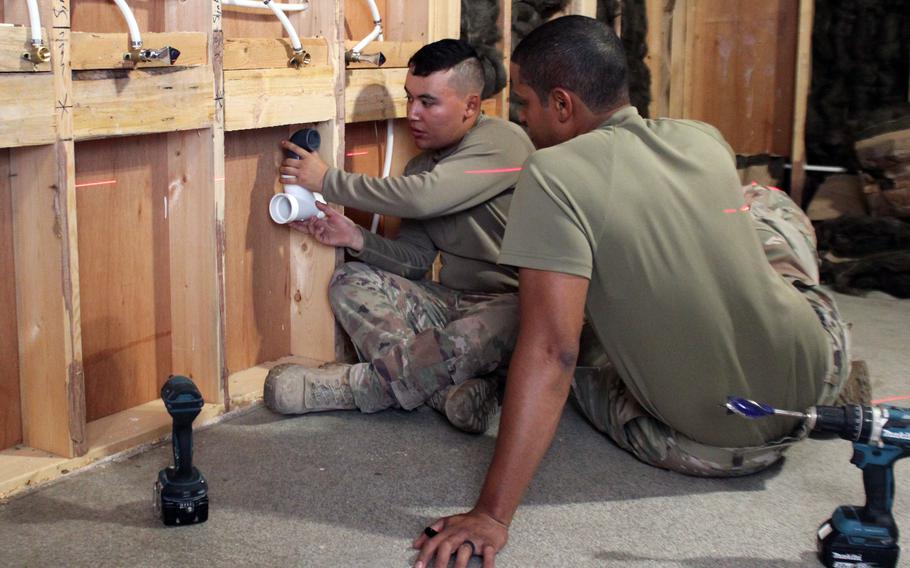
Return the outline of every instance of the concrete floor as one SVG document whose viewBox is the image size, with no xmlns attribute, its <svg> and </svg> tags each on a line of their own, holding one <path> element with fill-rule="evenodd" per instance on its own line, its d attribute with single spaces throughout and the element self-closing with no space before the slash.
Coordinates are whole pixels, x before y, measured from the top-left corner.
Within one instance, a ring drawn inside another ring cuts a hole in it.
<svg viewBox="0 0 910 568">
<path fill-rule="evenodd" d="M 494 433 L 479 437 L 456 433 L 433 410 L 391 411 L 370 416 L 348 411 L 292 418 L 277 417 L 261 407 L 197 433 L 195 461 L 210 483 L 211 513 L 207 524 L 165 529 L 152 514 L 151 490 L 157 471 L 170 463 L 169 444 L 78 472 L 0 505 L 0 566 L 409 566 L 416 556 L 408 544 L 428 522 L 439 516 L 459 512 L 472 505 L 494 446 Z M 862 504 L 863 495 L 860 471 L 850 464 L 851 444 L 838 440 L 808 440 L 793 448 L 782 466 L 749 478 L 720 480 L 690 478 L 644 466 L 596 433 L 570 405 L 565 412 L 555 441 L 513 525 L 509 544 L 498 558 L 500 567 L 552 566 L 790 568 L 818 566 L 814 552 L 816 528 L 840 504 Z M 854 358 L 868 361 L 876 398 L 910 394 L 910 303 L 878 295 L 865 298 L 837 296 L 843 313 L 854 323 Z M 898 463 L 895 517 L 906 535 L 910 532 L 910 459 Z M 910 541 L 905 535 L 901 566 L 910 566 Z"/>
</svg>

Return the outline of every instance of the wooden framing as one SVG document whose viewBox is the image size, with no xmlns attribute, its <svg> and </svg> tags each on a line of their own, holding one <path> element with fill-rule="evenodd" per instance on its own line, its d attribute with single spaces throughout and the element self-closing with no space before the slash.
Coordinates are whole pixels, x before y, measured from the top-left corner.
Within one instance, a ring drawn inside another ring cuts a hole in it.
<svg viewBox="0 0 910 568">
<path fill-rule="evenodd" d="M 149 68 L 170 67 L 171 65 L 165 61 L 143 62 L 136 64 L 124 60 L 123 55 L 128 49 L 129 41 L 127 33 L 99 33 L 75 32 L 71 34 L 72 56 L 72 70 Z M 147 45 L 157 48 L 167 45 L 178 49 L 180 54 L 177 61 L 181 67 L 205 65 L 208 60 L 208 38 L 206 34 L 198 32 L 173 32 L 169 33 L 151 33 L 143 34 L 143 42 Z"/>
<path fill-rule="evenodd" d="M 50 71 L 50 62 L 33 63 L 23 58 L 23 53 L 28 52 L 30 43 L 29 29 L 24 26 L 1 26 L 0 31 L 0 72 L 45 72 Z M 46 31 L 42 34 L 46 44 L 48 40 Z"/>
<path fill-rule="evenodd" d="M 799 11 L 797 59 L 795 75 L 793 129 L 791 147 L 791 161 L 792 165 L 790 185 L 790 195 L 798 205 L 802 206 L 803 192 L 806 177 L 805 170 L 805 151 L 806 147 L 805 138 L 808 100 L 811 81 L 811 44 L 814 21 L 814 0 L 799 0 Z"/>
<path fill-rule="evenodd" d="M 0 19 L 16 26 L 0 26 L 0 217 L 4 246 L 0 251 L 0 268 L 13 276 L 0 287 L 0 331 L 15 338 L 4 342 L 0 362 L 11 373 L 0 380 L 0 496 L 135 445 L 158 439 L 170 429 L 157 392 L 170 372 L 192 376 L 208 402 L 199 422 L 210 420 L 231 406 L 230 372 L 224 355 L 230 330 L 224 292 L 235 283 L 227 268 L 225 157 L 225 102 L 243 111 L 242 89 L 224 91 L 274 72 L 294 72 L 298 84 L 311 85 L 312 97 L 298 89 L 294 106 L 324 109 L 315 113 L 260 117 L 246 128 L 283 125 L 267 146 L 274 148 L 293 123 L 319 121 L 326 157 L 333 164 L 343 153 L 342 15 L 335 2 L 321 0 L 296 22 L 318 64 L 305 70 L 272 69 L 272 61 L 287 60 L 279 38 L 283 28 L 272 18 L 224 17 L 220 1 L 191 3 L 174 0 L 139 5 L 135 10 L 147 47 L 174 46 L 182 52 L 176 64 L 123 62 L 127 38 L 119 12 L 105 1 L 70 4 L 69 0 L 39 0 L 45 32 L 52 49 L 52 62 L 36 66 L 21 64 L 28 20 L 24 1 L 0 1 Z M 267 227 L 285 234 L 284 258 L 286 279 L 277 283 L 286 317 L 285 340 L 273 358 L 311 354 L 321 359 L 297 359 L 308 364 L 334 359 L 333 323 L 323 291 L 334 267 L 335 253 L 283 228 Z M 274 82 L 257 82 L 266 109 L 289 103 Z M 225 58 L 224 20 L 232 30 L 262 28 L 247 42 L 239 35 Z M 265 188 L 264 203 L 278 187 L 274 167 L 253 183 Z M 251 401 L 258 389 L 248 381 L 236 383 L 238 400 Z M 269 361 L 253 359 L 246 367 L 261 369 Z"/>
<path fill-rule="evenodd" d="M 810 50 L 811 16 L 808 23 L 808 35 L 797 30 L 798 6 L 796 0 L 779 0 L 757 3 L 740 0 L 680 0 L 670 3 L 659 0 L 647 0 L 649 65 L 652 80 L 650 115 L 698 119 L 716 126 L 738 154 L 796 155 L 793 137 L 804 127 L 805 115 L 794 111 L 794 100 L 804 100 L 806 96 L 795 83 L 798 60 L 803 61 Z M 801 8 L 804 12 L 812 0 L 806 0 Z M 797 42 L 798 35 L 806 40 Z"/>
<path fill-rule="evenodd" d="M 258 398 L 267 369 L 284 360 L 311 365 L 335 359 L 340 349 L 325 291 L 338 257 L 336 251 L 270 222 L 267 201 L 280 187 L 275 170 L 283 157 L 277 143 L 301 126 L 314 125 L 322 135 L 321 157 L 352 171 L 378 175 L 384 151 L 386 119 L 395 118 L 394 176 L 417 151 L 407 134 L 403 86 L 407 60 L 424 42 L 460 35 L 460 0 L 379 0 L 386 37 L 366 51 L 383 50 L 389 62 L 381 69 L 344 63 L 344 52 L 373 25 L 362 0 L 310 0 L 310 10 L 290 15 L 312 60 L 300 69 L 289 67 L 290 43 L 272 14 L 224 8 L 220 0 L 136 2 L 136 17 L 149 48 L 171 45 L 182 51 L 176 65 L 127 64 L 123 59 L 127 38 L 121 16 L 109 2 L 39 1 L 52 61 L 37 66 L 23 61 L 29 17 L 21 0 L 0 0 L 0 35 L 0 270 L 13 276 L 0 283 L 0 334 L 11 339 L 0 344 L 0 364 L 8 373 L 0 378 L 0 496 L 167 433 L 168 421 L 157 392 L 169 373 L 191 375 L 208 402 L 199 423 Z M 762 4 L 716 0 L 652 0 L 648 4 L 654 114 L 699 118 L 718 125 L 739 152 L 791 150 L 797 162 L 807 74 L 811 0 L 801 0 L 798 67 L 785 56 L 798 37 L 785 0 Z M 730 44 L 730 68 L 742 80 L 744 54 L 761 60 L 773 69 L 764 106 L 754 104 L 748 120 L 768 128 L 730 130 L 729 115 L 742 109 L 750 91 L 724 85 L 712 46 L 751 34 L 763 49 L 749 52 L 739 42 Z M 506 61 L 510 50 L 510 2 L 503 2 L 501 13 Z M 507 90 L 484 105 L 487 112 L 504 115 L 508 108 Z M 576 0 L 568 12 L 595 15 L 596 1 Z M 798 68 L 797 87 L 788 91 L 784 78 Z M 383 232 L 395 233 L 395 219 L 383 219 Z M 769 30 L 781 30 L 767 50 Z M 780 124 L 798 126 L 781 134 Z"/>
<path fill-rule="evenodd" d="M 11 73 L 1 75 L 4 90 L 0 90 L 0 106 L 3 110 L 4 117 L 0 123 L 0 147 L 13 147 L 52 143 L 56 138 L 56 127 L 54 109 L 54 77 L 49 73 Z M 26 97 L 22 96 L 23 93 L 31 93 Z"/>
</svg>

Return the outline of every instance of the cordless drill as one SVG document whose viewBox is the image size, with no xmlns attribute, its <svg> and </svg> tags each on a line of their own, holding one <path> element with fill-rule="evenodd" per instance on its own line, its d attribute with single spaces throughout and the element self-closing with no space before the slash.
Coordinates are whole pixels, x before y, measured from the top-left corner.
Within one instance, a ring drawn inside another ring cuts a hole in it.
<svg viewBox="0 0 910 568">
<path fill-rule="evenodd" d="M 842 407 L 820 406 L 807 410 L 807 426 L 815 433 L 832 433 L 853 443 L 854 450 L 851 462 L 862 470 L 866 501 L 865 506 L 839 506 L 830 518 L 817 531 L 817 547 L 819 559 L 827 567 L 844 568 L 854 566 L 891 568 L 897 566 L 899 553 L 898 530 L 891 512 L 894 495 L 893 463 L 910 455 L 910 410 L 889 406 L 870 406 L 848 405 Z"/>
<path fill-rule="evenodd" d="M 183 525 L 206 522 L 208 515 L 208 491 L 206 481 L 200 471 L 192 465 L 192 423 L 204 405 L 203 397 L 196 386 L 189 378 L 182 376 L 172 376 L 162 387 L 161 396 L 167 410 L 173 420 L 172 442 L 174 465 L 160 471 L 154 487 L 154 503 L 156 511 L 165 525 Z"/>
<path fill-rule="evenodd" d="M 834 513 L 817 531 L 817 550 L 820 561 L 829 568 L 861 567 L 866 568 L 895 568 L 899 555 L 898 530 L 891 512 L 894 494 L 893 464 L 899 459 L 910 455 L 910 410 L 889 406 L 817 406 L 809 408 L 805 413 L 779 409 L 747 399 L 730 396 L 725 405 L 729 412 L 753 419 L 774 415 L 803 418 L 812 434 L 830 433 L 853 442 L 854 452 L 850 461 L 862 470 L 866 501 L 865 506 L 839 506 Z"/>
</svg>

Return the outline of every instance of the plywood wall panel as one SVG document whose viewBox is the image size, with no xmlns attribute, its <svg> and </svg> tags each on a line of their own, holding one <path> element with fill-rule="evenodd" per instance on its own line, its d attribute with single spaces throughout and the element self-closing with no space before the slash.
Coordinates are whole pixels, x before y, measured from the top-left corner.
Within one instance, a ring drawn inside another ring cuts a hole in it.
<svg viewBox="0 0 910 568">
<path fill-rule="evenodd" d="M 345 39 L 358 41 L 367 35 L 374 27 L 374 25 L 368 3 L 364 0 L 344 0 L 344 27 Z M 376 0 L 377 7 L 385 25 L 387 26 L 388 10 L 388 4 L 387 0 Z M 392 39 L 386 32 L 385 39 L 388 40 Z"/>
<path fill-rule="evenodd" d="M 29 26 L 29 15 L 26 1 L 22 0 L 0 0 L 0 22 L 24 26 Z M 52 16 L 52 2 L 39 0 L 38 5 L 42 23 L 42 27 L 47 28 L 51 26 Z M 67 2 L 70 0 L 61 0 Z"/>
<path fill-rule="evenodd" d="M 0 335 L 3 339 L 0 343 L 0 412 L 0 449 L 8 448 L 20 442 L 22 438 L 20 398 L 17 317 L 14 267 L 13 229 L 11 188 L 9 183 L 10 163 L 9 151 L 4 149 L 0 151 L 0 272 L 3 276 L 0 280 Z"/>
<path fill-rule="evenodd" d="M 276 175 L 282 156 L 278 144 L 287 134 L 287 128 L 277 127 L 225 134 L 225 292 L 226 362 L 228 373 L 236 372 L 266 361 L 271 361 L 290 354 L 289 259 L 290 236 L 287 228 L 275 225 L 269 217 L 268 204 L 273 194 L 281 189 Z"/>
<path fill-rule="evenodd" d="M 244 9 L 231 6 L 222 6 L 222 27 L 226 38 L 263 37 L 288 37 L 282 25 L 270 10 L 260 10 Z M 297 12 L 286 12 L 287 16 L 300 37 L 311 37 L 315 35 L 312 31 L 312 21 L 316 13 L 312 7 L 308 10 Z M 284 3 L 299 3 L 294 0 L 283 0 Z"/>
<path fill-rule="evenodd" d="M 171 337 L 170 258 L 166 199 L 169 185 L 166 135 L 149 135 L 138 137 L 77 143 L 76 148 L 76 192 L 79 223 L 79 243 L 83 354 L 87 415 L 89 421 L 148 402 L 158 397 L 160 386 L 172 371 Z"/>
<path fill-rule="evenodd" d="M 205 31 L 211 23 L 211 3 L 204 0 L 127 0 L 141 32 L 190 31 Z M 109 33 L 118 32 L 128 33 L 126 21 L 112 0 L 71 0 L 71 27 L 73 31 Z M 149 45 L 148 47 L 157 48 L 162 46 Z"/>
<path fill-rule="evenodd" d="M 719 128 L 737 153 L 789 155 L 791 142 L 798 3 L 792 0 L 776 0 L 765 2 L 752 2 L 745 0 L 688 0 L 686 30 L 684 116 L 708 122 Z M 675 12 L 674 18 L 684 16 Z"/>
<path fill-rule="evenodd" d="M 353 123 L 346 125 L 345 136 L 345 155 L 344 170 L 374 176 L 381 176 L 386 149 L 386 121 L 373 121 L 375 122 Z M 391 176 L 401 175 L 408 161 L 420 152 L 414 143 L 406 119 L 398 119 L 394 121 L 394 133 L 395 131 L 392 165 L 390 171 Z M 382 215 L 378 233 L 388 237 L 396 236 L 401 222 L 400 218 Z M 349 207 L 345 209 L 345 214 L 362 226 L 370 228 L 372 220 L 372 213 Z"/>
<path fill-rule="evenodd" d="M 102 32 L 128 32 L 128 26 L 121 12 L 112 0 L 72 0 L 71 5 L 71 31 Z M 151 31 L 160 32 L 165 31 L 165 5 L 175 0 L 128 0 L 129 5 L 137 21 L 140 31 Z M 192 0 L 197 3 L 202 0 Z"/>
</svg>

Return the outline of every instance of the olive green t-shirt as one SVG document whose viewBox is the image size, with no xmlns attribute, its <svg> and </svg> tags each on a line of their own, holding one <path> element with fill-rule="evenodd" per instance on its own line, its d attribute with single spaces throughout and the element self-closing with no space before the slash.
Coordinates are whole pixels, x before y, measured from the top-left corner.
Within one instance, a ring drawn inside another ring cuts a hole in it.
<svg viewBox="0 0 910 568">
<path fill-rule="evenodd" d="M 788 435 L 794 421 L 773 419 L 753 421 L 727 415 L 723 407 L 728 395 L 744 396 L 785 408 L 802 409 L 815 403 L 832 356 L 821 325 L 801 293 L 771 269 L 747 211 L 730 149 L 715 128 L 695 121 L 642 119 L 633 106 L 618 110 L 601 127 L 557 146 L 536 152 L 528 161 L 517 185 L 500 260 L 502 264 L 577 275 L 590 280 L 585 315 L 630 391 L 654 417 L 696 441 L 714 446 L 751 447 Z"/>
<path fill-rule="evenodd" d="M 459 143 L 445 149 L 423 152 L 409 162 L 402 176 L 382 178 L 330 169 L 325 176 L 322 192 L 327 201 L 364 210 L 403 218 L 398 239 L 387 239 L 364 230 L 364 247 L 360 252 L 348 251 L 357 259 L 411 279 L 423 278 L 439 252 L 441 257 L 440 284 L 456 290 L 486 292 L 514 292 L 517 286 L 517 274 L 513 268 L 499 265 L 497 261 L 513 191 L 521 166 L 535 148 L 520 126 L 499 119 L 482 116 Z"/>
</svg>

